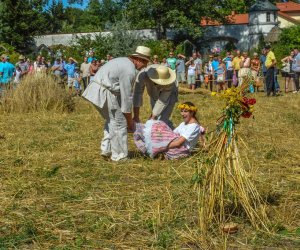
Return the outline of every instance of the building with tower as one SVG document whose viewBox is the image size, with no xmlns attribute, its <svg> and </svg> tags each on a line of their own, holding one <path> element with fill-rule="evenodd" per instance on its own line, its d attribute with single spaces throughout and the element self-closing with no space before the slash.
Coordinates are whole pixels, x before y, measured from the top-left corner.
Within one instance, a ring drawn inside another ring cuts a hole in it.
<svg viewBox="0 0 300 250">
<path fill-rule="evenodd" d="M 275 5 L 266 0 L 257 0 L 250 8 L 248 13 L 244 14 L 236 14 L 233 10 L 230 16 L 227 17 L 227 22 L 223 24 L 213 20 L 205 19 L 205 18 L 201 20 L 201 26 L 205 29 L 204 36 L 201 42 L 203 44 L 204 50 L 214 50 L 229 49 L 233 47 L 243 50 L 248 50 L 252 48 L 257 47 L 261 39 L 265 39 L 270 32 L 278 31 L 282 28 L 289 27 L 293 25 L 300 25 L 300 4 L 293 2 L 278 3 Z"/>
</svg>

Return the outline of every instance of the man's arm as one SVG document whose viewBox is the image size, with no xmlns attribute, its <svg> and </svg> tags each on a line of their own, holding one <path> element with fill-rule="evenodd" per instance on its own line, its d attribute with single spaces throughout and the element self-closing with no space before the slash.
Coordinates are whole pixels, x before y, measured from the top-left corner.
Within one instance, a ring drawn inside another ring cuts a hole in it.
<svg viewBox="0 0 300 250">
<path fill-rule="evenodd" d="M 157 119 L 157 117 L 159 117 L 169 103 L 170 99 L 172 94 L 174 94 L 173 92 L 173 88 L 175 83 L 172 84 L 172 85 L 166 88 L 161 90 L 160 94 L 157 101 L 156 101 L 154 106 L 152 110 L 151 120 L 152 119 Z"/>
<path fill-rule="evenodd" d="M 133 120 L 139 123 L 140 122 L 140 118 L 139 116 L 140 112 L 140 108 L 143 104 L 143 95 L 145 87 L 145 82 L 148 78 L 146 75 L 146 73 L 143 69 L 138 75 L 134 86 L 133 97 L 133 111 L 134 115 Z"/>
</svg>

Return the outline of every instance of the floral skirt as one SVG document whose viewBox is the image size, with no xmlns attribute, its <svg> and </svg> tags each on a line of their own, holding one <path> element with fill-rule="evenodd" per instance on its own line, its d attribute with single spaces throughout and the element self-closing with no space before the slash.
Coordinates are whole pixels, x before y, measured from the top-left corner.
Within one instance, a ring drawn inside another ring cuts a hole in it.
<svg viewBox="0 0 300 250">
<path fill-rule="evenodd" d="M 172 160 L 186 157 L 190 155 L 189 150 L 184 145 L 178 148 L 174 148 L 167 151 L 166 152 L 164 148 L 168 146 L 170 142 L 176 140 L 181 136 L 178 134 L 173 132 L 171 128 L 167 124 L 162 121 L 152 120 L 148 120 L 145 125 L 140 123 L 136 124 L 136 129 L 134 133 L 134 140 L 135 144 L 139 150 L 143 153 L 149 155 L 152 159 L 160 153 L 163 153 L 166 159 Z"/>
</svg>

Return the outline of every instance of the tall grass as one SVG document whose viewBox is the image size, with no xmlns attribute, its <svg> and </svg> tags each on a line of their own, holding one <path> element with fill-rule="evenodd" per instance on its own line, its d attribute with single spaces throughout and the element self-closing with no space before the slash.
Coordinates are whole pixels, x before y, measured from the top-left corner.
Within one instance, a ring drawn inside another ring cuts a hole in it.
<svg viewBox="0 0 300 250">
<path fill-rule="evenodd" d="M 23 113 L 39 111 L 69 112 L 73 111 L 75 107 L 74 103 L 71 97 L 67 93 L 65 89 L 60 86 L 53 78 L 51 75 L 41 74 L 37 74 L 35 75 L 30 75 L 26 77 L 22 80 L 20 84 L 16 85 L 11 85 L 9 89 L 5 92 L 1 100 L 0 111 L 8 113 Z"/>
</svg>

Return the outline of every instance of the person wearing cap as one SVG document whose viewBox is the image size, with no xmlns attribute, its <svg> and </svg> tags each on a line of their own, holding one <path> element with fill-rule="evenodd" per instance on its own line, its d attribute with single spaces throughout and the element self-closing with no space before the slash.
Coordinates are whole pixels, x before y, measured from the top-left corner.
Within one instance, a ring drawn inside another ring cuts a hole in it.
<svg viewBox="0 0 300 250">
<path fill-rule="evenodd" d="M 67 76 L 67 84 L 69 89 L 69 93 L 71 96 L 72 92 L 72 88 L 74 84 L 75 80 L 75 67 L 77 66 L 77 62 L 74 58 L 70 57 L 69 56 L 68 62 L 70 63 L 65 64 L 64 69 L 66 70 Z"/>
<path fill-rule="evenodd" d="M 170 117 L 176 102 L 178 101 L 177 95 L 176 76 L 176 72 L 168 67 L 160 65 L 151 65 L 139 73 L 136 80 L 133 99 L 134 111 L 134 120 L 138 123 L 140 123 L 140 108 L 143 104 L 143 95 L 145 87 L 150 98 L 150 102 L 152 111 L 149 119 L 156 119 L 161 120 L 168 124 L 172 128 L 172 123 L 169 119 Z"/>
<path fill-rule="evenodd" d="M 274 54 L 271 50 L 270 44 L 265 46 L 266 58 L 265 65 L 267 70 L 266 75 L 266 82 L 267 96 L 270 96 L 271 92 L 273 93 L 273 96 L 276 96 L 276 92 L 274 75 L 276 63 L 276 59 Z"/>
<path fill-rule="evenodd" d="M 147 47 L 142 46 L 138 46 L 135 52 L 127 57 L 121 57 L 113 59 L 104 64 L 98 71 L 93 79 L 82 94 L 83 97 L 92 103 L 97 109 L 105 121 L 104 130 L 104 136 L 101 142 L 101 155 L 106 157 L 111 156 L 111 161 L 118 161 L 127 159 L 128 155 L 128 134 L 127 136 L 128 131 L 133 131 L 132 106 L 133 85 L 136 77 L 137 70 L 140 70 L 147 65 L 150 59 L 150 54 L 151 50 Z"/>
<path fill-rule="evenodd" d="M 0 82 L 2 87 L 7 88 L 8 85 L 12 79 L 15 69 L 14 65 L 7 61 L 7 55 L 3 54 L 1 57 L 0 68 Z"/>
</svg>

